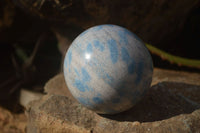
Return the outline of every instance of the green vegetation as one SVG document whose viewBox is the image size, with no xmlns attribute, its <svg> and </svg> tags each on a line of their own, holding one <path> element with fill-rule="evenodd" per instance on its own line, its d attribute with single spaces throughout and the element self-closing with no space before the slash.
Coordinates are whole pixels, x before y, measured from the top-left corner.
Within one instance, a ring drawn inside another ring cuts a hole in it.
<svg viewBox="0 0 200 133">
<path fill-rule="evenodd" d="M 163 59 L 169 61 L 171 63 L 176 64 L 180 66 L 185 66 L 189 67 L 196 68 L 200 69 L 200 60 L 196 60 L 192 59 L 184 58 L 177 56 L 172 55 L 155 47 L 149 44 L 145 43 L 146 47 L 148 48 L 150 52 L 156 55 L 157 55 Z"/>
</svg>

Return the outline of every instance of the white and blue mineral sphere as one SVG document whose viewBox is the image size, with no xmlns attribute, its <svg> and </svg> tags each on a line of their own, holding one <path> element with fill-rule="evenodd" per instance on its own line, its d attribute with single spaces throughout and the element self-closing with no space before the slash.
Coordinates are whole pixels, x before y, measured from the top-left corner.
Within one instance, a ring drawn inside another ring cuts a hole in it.
<svg viewBox="0 0 200 133">
<path fill-rule="evenodd" d="M 100 25 L 88 29 L 81 34 L 73 41 L 66 54 L 64 62 L 64 74 L 65 80 L 69 89 L 71 93 L 81 104 L 90 109 L 98 113 L 103 114 L 115 114 L 126 110 L 132 107 L 142 98 L 147 90 L 150 86 L 152 79 L 153 68 L 152 59 L 147 49 L 142 41 L 134 34 L 128 30 L 122 27 L 114 25 Z"/>
</svg>

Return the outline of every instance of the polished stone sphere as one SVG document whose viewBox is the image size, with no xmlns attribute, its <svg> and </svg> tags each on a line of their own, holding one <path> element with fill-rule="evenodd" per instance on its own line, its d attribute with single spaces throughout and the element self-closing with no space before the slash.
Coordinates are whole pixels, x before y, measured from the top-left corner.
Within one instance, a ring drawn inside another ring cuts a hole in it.
<svg viewBox="0 0 200 133">
<path fill-rule="evenodd" d="M 66 83 L 71 93 L 75 98 L 79 102 L 86 107 L 98 113 L 103 114 L 115 114 L 126 110 L 132 107 L 142 98 L 150 86 L 152 79 L 153 68 L 152 59 L 150 54 L 144 43 L 134 34 L 128 30 L 122 27 L 114 25 L 101 25 L 90 28 L 82 33 L 73 41 L 66 54 L 64 62 L 64 75 Z"/>
</svg>

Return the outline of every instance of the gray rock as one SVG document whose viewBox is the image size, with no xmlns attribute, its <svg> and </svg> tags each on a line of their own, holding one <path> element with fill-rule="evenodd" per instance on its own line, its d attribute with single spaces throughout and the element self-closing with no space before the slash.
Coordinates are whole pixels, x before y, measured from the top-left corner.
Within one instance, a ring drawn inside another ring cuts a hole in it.
<svg viewBox="0 0 200 133">
<path fill-rule="evenodd" d="M 143 132 L 178 133 L 185 133 L 192 132 L 196 133 L 200 132 L 200 84 L 200 74 L 196 73 L 178 72 L 166 70 L 155 69 L 153 79 L 152 86 L 144 97 L 139 103 L 129 110 L 116 115 L 99 115 L 89 110 L 81 105 L 74 99 L 73 99 L 66 86 L 63 75 L 60 74 L 51 79 L 45 86 L 46 95 L 39 100 L 31 102 L 27 108 L 28 123 L 27 130 L 28 133 L 32 133 L 43 132 L 41 133 L 57 132 L 92 133 L 110 132 L 121 133 Z"/>
</svg>

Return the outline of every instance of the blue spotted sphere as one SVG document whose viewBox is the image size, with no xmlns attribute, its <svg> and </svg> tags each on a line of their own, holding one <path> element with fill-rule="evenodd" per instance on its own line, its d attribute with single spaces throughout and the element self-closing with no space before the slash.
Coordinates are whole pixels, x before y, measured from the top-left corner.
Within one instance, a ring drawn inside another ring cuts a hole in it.
<svg viewBox="0 0 200 133">
<path fill-rule="evenodd" d="M 150 54 L 148 50 L 145 46 L 143 42 L 134 34 L 128 30 L 122 27 L 114 25 L 101 25 L 90 28 L 82 33 L 73 41 L 66 54 L 64 61 L 64 75 L 66 83 L 71 93 L 75 98 L 80 103 L 86 107 L 98 113 L 103 114 L 115 114 L 129 109 L 139 101 L 144 95 L 150 86 L 152 79 L 153 68 L 152 59 Z"/>
</svg>

